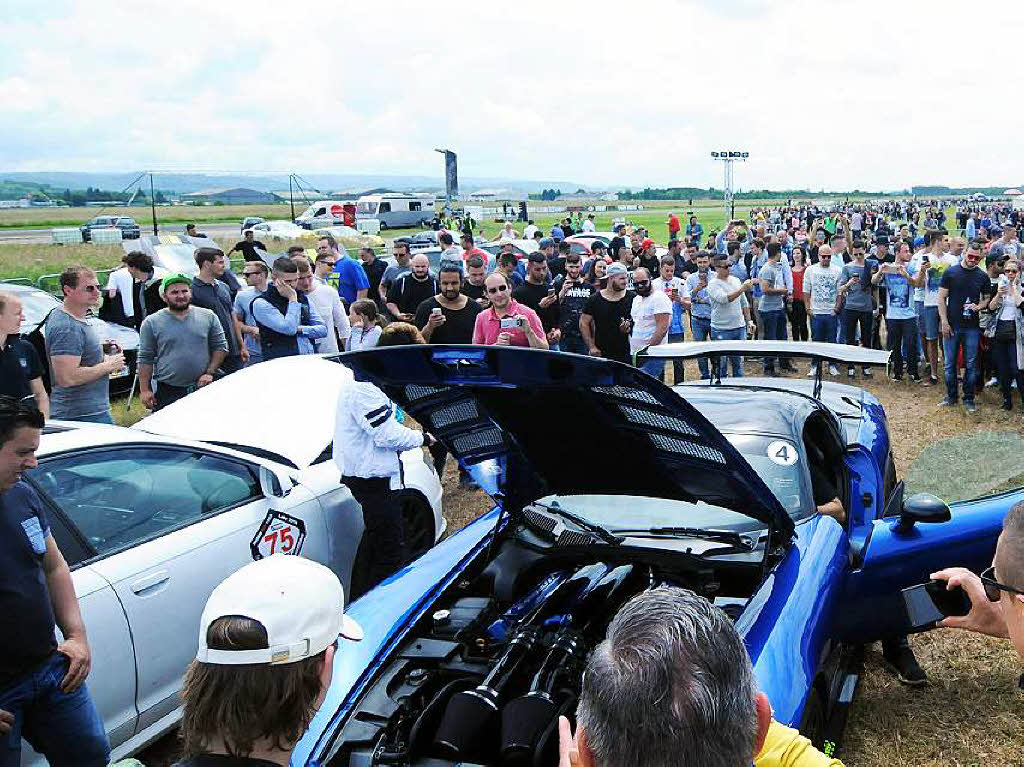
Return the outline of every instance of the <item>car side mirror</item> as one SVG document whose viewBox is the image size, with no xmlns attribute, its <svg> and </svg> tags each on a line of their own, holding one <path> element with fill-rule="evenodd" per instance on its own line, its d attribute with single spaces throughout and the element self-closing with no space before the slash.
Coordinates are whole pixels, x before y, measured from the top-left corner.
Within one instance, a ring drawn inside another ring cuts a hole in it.
<svg viewBox="0 0 1024 767">
<path fill-rule="evenodd" d="M 926 493 L 917 493 L 904 500 L 895 529 L 898 532 L 907 532 L 917 523 L 939 523 L 949 521 L 952 516 L 948 505 L 936 496 Z"/>
<path fill-rule="evenodd" d="M 278 498 L 285 497 L 291 490 L 294 484 L 289 477 L 280 478 L 277 473 L 262 465 L 259 472 L 259 479 L 261 491 L 265 497 L 276 497 Z"/>
</svg>

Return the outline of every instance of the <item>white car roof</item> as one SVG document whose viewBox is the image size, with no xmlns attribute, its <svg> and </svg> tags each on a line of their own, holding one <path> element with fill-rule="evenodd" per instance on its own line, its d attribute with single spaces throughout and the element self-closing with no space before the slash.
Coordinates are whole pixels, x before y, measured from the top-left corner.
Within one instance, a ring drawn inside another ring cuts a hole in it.
<svg viewBox="0 0 1024 767">
<path fill-rule="evenodd" d="M 349 368 L 317 355 L 301 355 L 270 360 L 248 367 L 197 390 L 186 397 L 138 422 L 131 429 L 186 440 L 193 440 L 254 449 L 270 456 L 280 456 L 301 470 L 308 466 L 333 442 L 337 399 L 342 385 L 353 380 Z"/>
</svg>

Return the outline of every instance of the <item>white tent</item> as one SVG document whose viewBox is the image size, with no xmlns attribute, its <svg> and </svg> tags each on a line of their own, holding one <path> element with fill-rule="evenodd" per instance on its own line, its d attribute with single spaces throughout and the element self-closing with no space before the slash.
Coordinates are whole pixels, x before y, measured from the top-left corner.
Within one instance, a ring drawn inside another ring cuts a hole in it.
<svg viewBox="0 0 1024 767">
<path fill-rule="evenodd" d="M 1008 196 L 1013 197 L 1020 196 L 1022 193 L 1020 189 L 1016 188 L 1011 188 L 1003 191 L 1003 196 Z"/>
</svg>

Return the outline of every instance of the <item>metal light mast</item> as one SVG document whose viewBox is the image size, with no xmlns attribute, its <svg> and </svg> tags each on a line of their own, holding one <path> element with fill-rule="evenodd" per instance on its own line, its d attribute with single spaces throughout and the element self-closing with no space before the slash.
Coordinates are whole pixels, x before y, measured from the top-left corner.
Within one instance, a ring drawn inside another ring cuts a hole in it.
<svg viewBox="0 0 1024 767">
<path fill-rule="evenodd" d="M 724 162 L 724 203 L 727 220 L 732 220 L 735 216 L 733 163 L 737 161 L 746 161 L 749 157 L 749 152 L 728 150 L 729 151 L 714 151 L 710 153 L 714 160 Z"/>
</svg>

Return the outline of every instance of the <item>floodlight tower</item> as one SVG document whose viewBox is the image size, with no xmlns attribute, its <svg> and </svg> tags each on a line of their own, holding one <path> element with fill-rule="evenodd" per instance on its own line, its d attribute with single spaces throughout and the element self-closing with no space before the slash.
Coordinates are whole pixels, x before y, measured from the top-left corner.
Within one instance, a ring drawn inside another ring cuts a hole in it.
<svg viewBox="0 0 1024 767">
<path fill-rule="evenodd" d="M 728 221 L 735 217 L 733 178 L 733 163 L 737 161 L 746 161 L 749 157 L 749 152 L 730 150 L 726 151 L 711 151 L 712 159 L 724 162 L 724 204 Z"/>
</svg>

